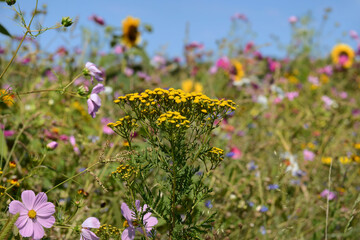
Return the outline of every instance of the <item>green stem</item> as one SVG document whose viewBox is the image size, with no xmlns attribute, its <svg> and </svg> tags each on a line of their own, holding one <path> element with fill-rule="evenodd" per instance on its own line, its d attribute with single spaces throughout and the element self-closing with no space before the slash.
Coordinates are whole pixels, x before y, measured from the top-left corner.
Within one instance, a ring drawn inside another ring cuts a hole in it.
<svg viewBox="0 0 360 240">
<path fill-rule="evenodd" d="M 83 171 L 75 175 L 60 183 L 55 186 L 47 191 L 46 190 L 46 194 L 53 190 L 54 189 L 67 182 L 80 175 L 86 172 L 90 169 L 100 163 L 98 162 L 95 163 Z"/>
<path fill-rule="evenodd" d="M 31 33 L 30 27 L 35 16 L 37 11 L 38 1 L 39 0 L 36 0 L 36 4 L 34 12 L 28 26 L 25 26 L 27 30 L 24 35 L 19 44 L 13 56 L 3 71 L 0 76 L 0 79 L 2 79 L 4 75 L 7 71 L 14 60 L 23 42 L 28 34 Z"/>
<path fill-rule="evenodd" d="M 64 94 L 67 89 L 68 88 L 73 84 L 76 79 L 83 75 L 83 73 L 78 74 L 77 76 L 75 76 L 73 80 L 69 83 L 62 89 L 62 90 Z"/>
</svg>

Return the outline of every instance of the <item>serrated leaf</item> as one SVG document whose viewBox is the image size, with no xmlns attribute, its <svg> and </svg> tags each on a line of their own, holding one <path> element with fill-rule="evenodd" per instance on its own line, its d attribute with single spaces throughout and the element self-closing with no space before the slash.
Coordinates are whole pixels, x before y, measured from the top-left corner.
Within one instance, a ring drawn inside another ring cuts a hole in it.
<svg viewBox="0 0 360 240">
<path fill-rule="evenodd" d="M 8 35 L 6 36 L 13 37 L 11 35 L 5 27 L 1 24 L 0 25 L 0 33 L 4 34 L 2 35 Z"/>
<path fill-rule="evenodd" d="M 8 157 L 7 156 L 8 151 L 6 142 L 4 134 L 2 130 L 0 128 L 0 155 L 4 158 Z"/>
</svg>

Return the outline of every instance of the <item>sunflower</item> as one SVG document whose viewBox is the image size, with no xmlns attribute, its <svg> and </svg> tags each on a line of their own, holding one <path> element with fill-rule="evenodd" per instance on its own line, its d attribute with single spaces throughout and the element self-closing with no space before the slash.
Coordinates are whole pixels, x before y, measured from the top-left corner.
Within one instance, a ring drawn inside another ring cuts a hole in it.
<svg viewBox="0 0 360 240">
<path fill-rule="evenodd" d="M 9 92 L 9 91 L 4 89 L 0 89 L 0 102 L 2 102 L 8 106 L 9 107 L 11 107 L 14 103 L 13 98 L 14 100 L 14 95 Z"/>
<path fill-rule="evenodd" d="M 232 60 L 231 61 L 232 65 L 229 72 L 233 80 L 237 82 L 238 82 L 239 80 L 240 82 L 244 75 L 243 67 L 242 64 L 238 61 L 234 59 Z"/>
<path fill-rule="evenodd" d="M 345 68 L 349 68 L 352 66 L 355 55 L 355 53 L 354 51 L 349 45 L 345 44 L 338 44 L 334 46 L 331 52 L 331 57 L 334 64 L 337 64 Z"/>
<path fill-rule="evenodd" d="M 140 19 L 131 17 L 132 16 L 128 16 L 127 18 L 122 21 L 122 29 L 123 33 L 122 37 L 122 41 L 126 46 L 131 47 L 132 47 L 139 43 L 141 39 L 140 33 L 138 30 L 139 25 L 140 23 Z"/>
</svg>

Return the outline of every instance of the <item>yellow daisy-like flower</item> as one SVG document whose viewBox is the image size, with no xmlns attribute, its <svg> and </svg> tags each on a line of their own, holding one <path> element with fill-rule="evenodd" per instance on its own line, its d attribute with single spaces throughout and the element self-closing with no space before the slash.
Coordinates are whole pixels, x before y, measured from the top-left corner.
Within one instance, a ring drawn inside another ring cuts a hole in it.
<svg viewBox="0 0 360 240">
<path fill-rule="evenodd" d="M 128 16 L 127 18 L 122 21 L 122 31 L 123 33 L 122 37 L 122 41 L 126 46 L 131 47 L 132 47 L 139 43 L 141 39 L 141 35 L 138 29 L 138 28 L 140 24 L 140 19 L 132 17 L 133 16 Z"/>
<path fill-rule="evenodd" d="M 2 102 L 8 106 L 9 107 L 11 107 L 14 103 L 13 98 L 14 100 L 14 95 L 12 95 L 9 91 L 4 89 L 0 89 L 0 102 Z"/>
<path fill-rule="evenodd" d="M 346 156 L 343 156 L 339 157 L 339 159 L 340 163 L 346 165 L 351 163 L 351 158 L 350 158 Z"/>
<path fill-rule="evenodd" d="M 188 79 L 182 82 L 182 90 L 187 93 L 194 92 L 198 93 L 202 93 L 203 89 L 203 87 L 201 83 L 195 82 L 194 84 L 194 81 L 190 79 Z"/>
<path fill-rule="evenodd" d="M 345 68 L 349 68 L 352 66 L 355 55 L 355 53 L 354 51 L 349 45 L 345 44 L 338 44 L 334 46 L 331 52 L 331 57 L 334 64 L 336 64 L 340 65 Z"/>
<path fill-rule="evenodd" d="M 232 59 L 231 61 L 232 65 L 230 70 L 230 74 L 232 75 L 234 81 L 241 81 L 241 80 L 244 76 L 244 72 L 243 67 L 241 63 L 235 59 Z"/>
</svg>

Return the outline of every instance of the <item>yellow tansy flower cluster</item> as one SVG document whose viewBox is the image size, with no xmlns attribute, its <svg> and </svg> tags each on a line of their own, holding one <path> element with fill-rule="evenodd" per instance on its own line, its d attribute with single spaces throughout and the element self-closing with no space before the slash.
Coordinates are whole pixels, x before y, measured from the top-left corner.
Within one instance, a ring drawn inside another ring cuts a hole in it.
<svg viewBox="0 0 360 240">
<path fill-rule="evenodd" d="M 136 123 L 136 119 L 134 119 L 130 116 L 128 115 L 120 119 L 114 123 L 110 123 L 106 125 L 108 126 L 121 136 L 125 137 L 126 138 L 137 126 L 138 128 L 138 124 Z"/>
<path fill-rule="evenodd" d="M 159 125 L 163 125 L 166 123 L 171 126 L 175 126 L 178 128 L 182 126 L 185 127 L 190 127 L 189 125 L 190 123 L 187 119 L 186 121 L 186 117 L 182 116 L 179 112 L 175 112 L 169 111 L 161 115 L 160 116 L 157 121 L 158 126 Z"/>
<path fill-rule="evenodd" d="M 330 157 L 323 157 L 322 156 L 321 161 L 323 164 L 330 165 L 332 161 L 332 158 Z"/>
<path fill-rule="evenodd" d="M 138 170 L 134 169 L 136 168 L 127 164 L 125 165 L 122 164 L 117 167 L 116 171 L 112 172 L 110 176 L 120 176 L 121 179 L 125 181 L 130 179 L 132 176 L 136 176 L 138 174 Z"/>
<path fill-rule="evenodd" d="M 224 150 L 221 149 L 216 147 L 212 147 L 211 149 L 207 154 L 213 166 L 212 165 L 212 169 L 218 165 L 219 163 L 223 161 L 224 157 Z"/>
<path fill-rule="evenodd" d="M 114 237 L 120 236 L 121 232 L 118 228 L 111 225 L 105 224 L 104 224 L 100 226 L 100 228 L 94 233 L 98 236 L 105 237 Z M 107 239 L 109 238 L 105 238 Z"/>
</svg>

